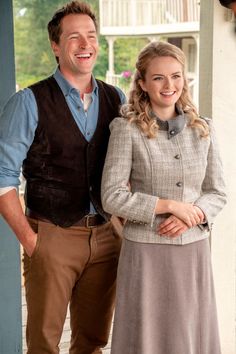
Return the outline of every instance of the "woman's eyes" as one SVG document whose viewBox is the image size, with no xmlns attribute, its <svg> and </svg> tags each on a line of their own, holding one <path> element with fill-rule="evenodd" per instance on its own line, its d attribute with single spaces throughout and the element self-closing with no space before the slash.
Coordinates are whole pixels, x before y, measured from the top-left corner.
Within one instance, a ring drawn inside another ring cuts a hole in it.
<svg viewBox="0 0 236 354">
<path fill-rule="evenodd" d="M 165 77 L 158 76 L 153 78 L 155 79 L 153 80 L 157 81 L 161 81 L 165 79 Z M 172 79 L 176 79 L 181 78 L 181 75 L 177 74 L 174 75 L 170 78 Z"/>
</svg>

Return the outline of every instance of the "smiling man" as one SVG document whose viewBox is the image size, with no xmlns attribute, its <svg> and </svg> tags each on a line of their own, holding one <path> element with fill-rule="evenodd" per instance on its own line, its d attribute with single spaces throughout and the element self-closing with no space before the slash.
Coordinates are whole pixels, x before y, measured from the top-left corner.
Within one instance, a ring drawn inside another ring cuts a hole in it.
<svg viewBox="0 0 236 354">
<path fill-rule="evenodd" d="M 59 354 L 59 344 L 69 303 L 70 307 L 71 327 L 72 332 L 70 354 L 102 354 L 101 348 L 107 344 L 114 305 L 116 270 L 120 247 L 120 239 L 115 233 L 107 215 L 101 207 L 100 192 L 101 177 L 109 136 L 109 124 L 113 118 L 119 115 L 119 105 L 125 101 L 124 94 L 117 88 L 95 79 L 92 72 L 98 53 L 97 23 L 94 14 L 86 3 L 74 1 L 67 4 L 55 13 L 48 25 L 48 31 L 52 49 L 58 63 L 58 67 L 53 75 L 15 94 L 9 101 L 5 107 L 0 120 L 0 212 L 13 230 L 24 248 L 24 271 L 28 314 L 27 327 L 27 336 L 28 354 Z M 25 197 L 26 211 L 22 211 L 16 190 L 18 185 L 21 167 L 27 183 Z"/>
</svg>

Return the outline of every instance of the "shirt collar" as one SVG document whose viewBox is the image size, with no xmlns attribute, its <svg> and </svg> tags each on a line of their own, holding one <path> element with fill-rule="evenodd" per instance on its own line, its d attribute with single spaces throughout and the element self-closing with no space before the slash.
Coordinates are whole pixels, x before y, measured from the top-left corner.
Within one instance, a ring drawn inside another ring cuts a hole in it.
<svg viewBox="0 0 236 354">
<path fill-rule="evenodd" d="M 176 110 L 177 116 L 171 119 L 164 121 L 159 118 L 154 112 L 151 112 L 151 116 L 153 116 L 156 120 L 160 130 L 167 131 L 168 139 L 170 139 L 180 133 L 184 128 L 186 124 L 186 119 L 185 115 L 183 111 L 176 107 Z"/>
<path fill-rule="evenodd" d="M 53 75 L 64 95 L 64 96 L 68 96 L 72 92 L 75 90 L 78 92 L 80 92 L 72 86 L 64 77 L 60 71 L 58 67 Z M 91 93 L 93 94 L 94 93 L 97 97 L 98 95 L 98 86 L 96 81 L 93 75 L 92 76 L 92 81 L 93 89 Z"/>
</svg>

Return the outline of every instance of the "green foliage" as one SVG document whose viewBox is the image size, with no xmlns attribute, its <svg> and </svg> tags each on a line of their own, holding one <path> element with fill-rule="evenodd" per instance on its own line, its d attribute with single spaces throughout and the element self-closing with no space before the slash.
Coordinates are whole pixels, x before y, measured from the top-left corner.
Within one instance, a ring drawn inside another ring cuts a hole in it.
<svg viewBox="0 0 236 354">
<path fill-rule="evenodd" d="M 58 0 L 14 0 L 14 16 L 15 38 L 16 78 L 20 87 L 24 87 L 39 79 L 49 75 L 55 69 L 56 62 L 51 50 L 47 32 L 47 24 L 55 10 L 63 5 L 64 1 Z"/>
<path fill-rule="evenodd" d="M 137 59 L 138 54 L 143 47 L 149 42 L 147 38 L 117 38 L 114 44 L 114 55 L 116 59 L 115 62 L 115 72 L 120 74 L 124 71 L 130 70 L 130 71 L 134 72 L 135 68 L 135 64 Z"/>
</svg>

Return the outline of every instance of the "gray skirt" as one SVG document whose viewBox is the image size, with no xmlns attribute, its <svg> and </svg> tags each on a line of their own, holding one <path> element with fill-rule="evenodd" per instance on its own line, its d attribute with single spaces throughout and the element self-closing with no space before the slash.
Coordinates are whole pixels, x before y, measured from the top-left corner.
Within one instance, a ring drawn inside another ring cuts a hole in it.
<svg viewBox="0 0 236 354">
<path fill-rule="evenodd" d="M 119 262 L 115 317 L 113 330 L 111 354 L 221 354 L 216 308 L 209 243 L 208 239 L 181 246 L 157 244 L 149 244 L 134 242 L 124 239 Z"/>
</svg>

